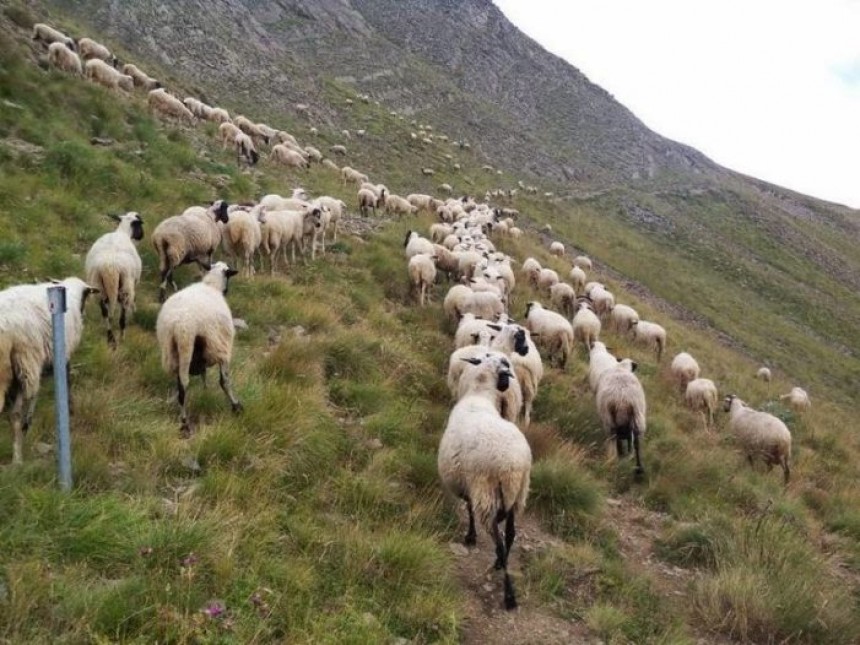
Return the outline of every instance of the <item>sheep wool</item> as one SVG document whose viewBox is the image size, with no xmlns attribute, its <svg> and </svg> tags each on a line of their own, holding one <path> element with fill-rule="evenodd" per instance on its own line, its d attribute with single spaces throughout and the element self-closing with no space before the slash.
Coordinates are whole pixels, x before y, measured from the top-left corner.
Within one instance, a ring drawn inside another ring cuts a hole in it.
<svg viewBox="0 0 860 645">
<path fill-rule="evenodd" d="M 790 478 L 791 448 L 792 439 L 789 430 L 780 419 L 768 413 L 750 409 L 737 395 L 729 395 L 724 400 L 724 410 L 729 413 L 729 427 L 740 443 L 751 466 L 757 458 L 763 460 L 770 470 L 775 465 L 780 465 L 783 469 L 784 483 L 788 484 Z"/>
<path fill-rule="evenodd" d="M 187 408 L 187 390 L 191 374 L 205 377 L 206 368 L 218 365 L 220 374 L 220 386 L 230 401 L 233 412 L 239 412 L 243 407 L 233 392 L 229 371 L 232 354 L 234 331 L 232 314 L 224 297 L 227 292 L 229 278 L 238 273 L 223 262 L 216 262 L 209 270 L 200 282 L 193 284 L 174 294 L 164 302 L 159 312 L 156 324 L 156 334 L 160 349 L 163 368 L 177 380 L 178 391 L 177 395 L 183 432 L 191 431 Z"/>
<path fill-rule="evenodd" d="M 100 291 L 100 305 L 102 316 L 106 326 L 108 344 L 115 346 L 116 341 L 111 320 L 118 302 L 121 308 L 119 323 L 121 339 L 124 335 L 128 316 L 134 311 L 136 286 L 140 280 L 142 269 L 142 263 L 134 242 L 142 239 L 144 235 L 143 221 L 137 212 L 130 212 L 120 216 L 112 216 L 118 223 L 116 230 L 102 236 L 96 240 L 86 256 L 85 269 L 88 283 Z"/>
<path fill-rule="evenodd" d="M 620 459 L 624 454 L 624 444 L 626 440 L 628 454 L 632 449 L 635 454 L 636 466 L 635 472 L 638 476 L 644 474 L 641 458 L 640 443 L 646 431 L 646 400 L 644 390 L 634 372 L 638 364 L 628 359 L 624 359 L 615 366 L 604 371 L 598 381 L 596 397 L 596 403 L 603 428 L 611 438 L 615 438 L 617 455 Z"/>
<path fill-rule="evenodd" d="M 23 439 L 32 421 L 42 374 L 48 366 L 58 367 L 53 357 L 52 324 L 47 292 L 54 282 L 9 287 L 0 292 L 0 413 L 8 403 L 13 434 L 13 463 L 20 464 L 23 460 Z M 80 343 L 83 331 L 83 311 L 87 296 L 97 290 L 78 278 L 70 277 L 59 283 L 65 287 L 67 308 L 65 319 L 66 356 L 60 369 L 68 369 L 68 362 Z"/>
<path fill-rule="evenodd" d="M 515 537 L 515 516 L 523 514 L 528 494 L 532 456 L 528 443 L 516 425 L 502 418 L 496 407 L 498 393 L 506 391 L 514 377 L 507 359 L 496 354 L 485 357 L 469 359 L 470 364 L 460 377 L 460 399 L 451 411 L 439 447 L 437 465 L 444 488 L 452 495 L 466 502 L 470 522 L 464 543 L 472 546 L 476 541 L 475 517 L 494 540 L 497 556 L 496 567 L 504 571 L 504 606 L 509 610 L 517 607 L 515 591 L 507 569 L 508 559 Z M 497 525 L 505 521 L 505 536 L 501 535 Z"/>
</svg>

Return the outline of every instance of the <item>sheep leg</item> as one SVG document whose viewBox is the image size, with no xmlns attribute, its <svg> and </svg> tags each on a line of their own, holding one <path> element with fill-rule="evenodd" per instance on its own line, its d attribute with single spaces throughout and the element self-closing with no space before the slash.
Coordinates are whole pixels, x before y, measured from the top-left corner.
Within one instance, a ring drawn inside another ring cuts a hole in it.
<svg viewBox="0 0 860 645">
<path fill-rule="evenodd" d="M 224 364 L 219 365 L 220 377 L 220 386 L 227 396 L 231 403 L 232 410 L 234 413 L 243 411 L 243 406 L 235 395 L 232 390 L 232 386 L 229 374 L 229 368 Z"/>
<path fill-rule="evenodd" d="M 23 440 L 26 430 L 23 425 L 22 418 L 22 413 L 24 401 L 24 397 L 22 393 L 18 393 L 12 406 L 10 418 L 13 431 L 13 464 L 23 464 Z"/>
<path fill-rule="evenodd" d="M 642 465 L 641 459 L 640 448 L 640 435 L 638 431 L 633 434 L 633 444 L 635 452 L 636 465 L 635 474 L 639 476 L 643 475 L 645 471 Z"/>
<path fill-rule="evenodd" d="M 111 348 L 116 349 L 116 339 L 112 327 L 110 316 L 109 305 L 107 297 L 102 297 L 99 302 L 100 309 L 104 324 L 106 329 L 107 341 Z"/>
<path fill-rule="evenodd" d="M 784 473 L 784 485 L 788 485 L 790 478 L 790 465 L 788 457 L 783 456 L 781 459 L 781 465 L 783 469 Z"/>
<path fill-rule="evenodd" d="M 619 460 L 625 455 L 624 451 L 623 440 L 620 436 L 616 434 L 616 445 L 617 457 Z"/>
<path fill-rule="evenodd" d="M 509 538 L 512 545 L 514 535 L 513 514 L 500 509 L 492 525 L 493 531 L 493 537 L 496 547 L 497 559 L 496 564 L 496 568 L 504 570 L 504 605 L 506 610 L 512 610 L 517 608 L 517 604 L 515 592 L 512 581 L 507 569 L 508 554 L 509 552 L 506 544 Z M 504 541 L 500 533 L 498 525 L 502 520 L 506 520 L 506 535 Z"/>
<path fill-rule="evenodd" d="M 192 430 L 192 426 L 188 419 L 187 410 L 187 396 L 188 376 L 183 377 L 180 375 L 177 376 L 177 400 L 180 406 L 180 416 L 181 426 L 180 431 L 181 435 L 186 437 L 191 435 Z"/>
<path fill-rule="evenodd" d="M 469 526 L 463 543 L 467 546 L 474 546 L 476 543 L 476 536 L 475 521 L 472 503 L 470 498 L 466 496 L 465 500 L 467 505 L 467 509 L 469 520 Z"/>
</svg>

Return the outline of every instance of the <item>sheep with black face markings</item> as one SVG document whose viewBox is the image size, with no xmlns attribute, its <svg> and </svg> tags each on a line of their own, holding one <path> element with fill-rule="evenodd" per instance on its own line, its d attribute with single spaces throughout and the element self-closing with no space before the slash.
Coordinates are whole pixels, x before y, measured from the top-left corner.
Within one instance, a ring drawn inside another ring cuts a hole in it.
<svg viewBox="0 0 860 645">
<path fill-rule="evenodd" d="M 599 318 L 594 311 L 589 301 L 583 300 L 577 304 L 577 309 L 572 321 L 573 331 L 575 340 L 582 342 L 589 350 L 599 338 L 602 326 Z"/>
<path fill-rule="evenodd" d="M 36 23 L 33 27 L 32 40 L 44 42 L 49 45 L 55 43 L 60 43 L 64 45 L 69 49 L 73 51 L 77 51 L 77 46 L 74 40 L 58 30 L 44 23 Z"/>
<path fill-rule="evenodd" d="M 624 454 L 624 442 L 627 441 L 627 452 L 634 451 L 636 463 L 636 475 L 644 475 L 644 469 L 642 465 L 640 443 L 646 431 L 646 397 L 641 384 L 633 372 L 637 369 L 637 364 L 629 359 L 623 359 L 614 366 L 603 370 L 597 383 L 596 404 L 603 428 L 616 443 L 617 457 L 621 458 Z"/>
<path fill-rule="evenodd" d="M 132 78 L 134 86 L 149 91 L 160 88 L 161 84 L 159 81 L 151 77 L 141 70 L 134 64 L 128 63 L 123 66 L 122 72 Z"/>
<path fill-rule="evenodd" d="M 161 351 L 163 369 L 176 378 L 178 391 L 177 398 L 181 410 L 180 417 L 183 433 L 191 430 L 187 407 L 187 390 L 191 375 L 199 375 L 205 380 L 206 369 L 215 365 L 219 367 L 221 387 L 230 401 L 233 412 L 242 411 L 242 405 L 233 392 L 229 371 L 235 333 L 231 311 L 224 297 L 228 289 L 228 279 L 238 273 L 223 262 L 217 262 L 209 269 L 200 282 L 193 284 L 174 294 L 164 302 L 157 317 L 156 334 Z"/>
<path fill-rule="evenodd" d="M 130 212 L 120 216 L 111 216 L 119 223 L 113 232 L 103 235 L 96 240 L 86 256 L 85 269 L 88 284 L 100 290 L 100 306 L 103 319 L 106 325 L 108 343 L 114 347 L 116 343 L 111 319 L 118 302 L 122 310 L 119 319 L 120 339 L 124 336 L 128 316 L 135 310 L 135 289 L 140 280 L 142 269 L 142 263 L 134 242 L 142 239 L 144 235 L 142 218 L 135 212 Z"/>
<path fill-rule="evenodd" d="M 163 303 L 168 282 L 176 289 L 176 284 L 172 279 L 175 268 L 183 264 L 195 262 L 202 268 L 206 269 L 212 264 L 212 255 L 221 242 L 221 232 L 217 224 L 219 221 L 226 224 L 228 220 L 228 203 L 218 199 L 208 210 L 201 207 L 190 207 L 182 215 L 170 217 L 160 222 L 153 232 L 152 241 L 159 258 L 160 283 L 159 290 L 159 300 Z"/>
<path fill-rule="evenodd" d="M 509 357 L 514 368 L 516 378 L 519 383 L 522 395 L 522 403 L 521 412 L 523 427 L 527 428 L 530 424 L 530 418 L 533 404 L 538 392 L 538 388 L 543 376 L 543 365 L 540 354 L 527 329 L 521 326 L 509 322 L 499 323 L 501 328 L 490 344 L 492 348 L 503 352 Z"/>
<path fill-rule="evenodd" d="M 504 602 L 506 609 L 514 609 L 517 605 L 513 584 L 507 571 L 508 559 L 515 537 L 515 516 L 523 514 L 528 493 L 532 458 L 528 442 L 516 426 L 500 416 L 497 406 L 498 393 L 506 391 L 514 378 L 507 357 L 495 354 L 482 358 L 472 358 L 460 381 L 460 398 L 450 414 L 439 448 L 438 469 L 443 485 L 449 493 L 466 502 L 470 525 L 464 541 L 468 546 L 476 543 L 475 517 L 493 538 L 497 554 L 496 567 L 504 571 Z M 505 521 L 505 536 L 501 535 L 497 525 Z"/>
</svg>

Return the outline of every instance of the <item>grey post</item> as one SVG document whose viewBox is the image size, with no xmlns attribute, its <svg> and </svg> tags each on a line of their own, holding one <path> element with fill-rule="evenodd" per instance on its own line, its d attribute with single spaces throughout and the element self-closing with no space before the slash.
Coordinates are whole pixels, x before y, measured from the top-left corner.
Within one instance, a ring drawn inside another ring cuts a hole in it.
<svg viewBox="0 0 860 645">
<path fill-rule="evenodd" d="M 53 328 L 53 365 L 56 415 L 57 422 L 58 462 L 58 471 L 61 489 L 65 491 L 71 490 L 72 484 L 69 407 L 65 339 L 66 288 L 59 285 L 47 288 Z"/>
</svg>

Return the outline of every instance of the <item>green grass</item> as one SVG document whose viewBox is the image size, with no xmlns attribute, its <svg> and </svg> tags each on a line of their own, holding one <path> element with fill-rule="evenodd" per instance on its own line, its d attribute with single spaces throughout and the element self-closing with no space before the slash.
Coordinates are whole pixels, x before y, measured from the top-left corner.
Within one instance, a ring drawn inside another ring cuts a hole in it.
<svg viewBox="0 0 860 645">
<path fill-rule="evenodd" d="M 75 491 L 57 493 L 52 452 L 41 457 L 34 446 L 53 442 L 52 380 L 45 378 L 21 468 L 0 468 L 0 642 L 391 642 L 456 642 L 462 638 L 467 606 L 448 545 L 463 533 L 437 482 L 436 448 L 451 405 L 443 376 L 451 344 L 440 306 L 445 287 L 437 287 L 432 305 L 420 311 L 409 300 L 401 241 L 407 229 L 426 230 L 431 219 L 395 221 L 362 238 L 345 234 L 323 259 L 291 268 L 285 276 L 235 280 L 228 297 L 233 313 L 250 324 L 236 339 L 232 379 L 246 412 L 234 417 L 211 375 L 207 390 L 196 379 L 188 395 L 199 429 L 189 440 L 181 438 L 172 384 L 161 368 L 154 333 L 157 311 L 154 255 L 146 238 L 140 247 L 145 269 L 131 329 L 116 353 L 106 347 L 96 306 L 87 310 L 84 340 L 73 360 Z M 743 344 L 744 353 L 724 346 L 715 333 L 673 319 L 624 280 L 597 272 L 623 301 L 670 329 L 670 352 L 688 348 L 723 391 L 734 391 L 784 417 L 794 433 L 794 481 L 785 491 L 778 476 L 750 470 L 723 428 L 707 434 L 681 403 L 661 365 L 623 338 L 605 334 L 615 351 L 638 359 L 650 409 L 644 449 L 647 480 L 634 482 L 630 461 L 618 463 L 607 449 L 587 383 L 584 351 L 578 347 L 565 372 L 547 369 L 527 435 L 534 453 L 529 516 L 554 538 L 550 544 L 514 554 L 522 570 L 523 611 L 540 606 L 563 620 L 577 620 L 605 642 L 693 642 L 701 632 L 754 641 L 851 642 L 859 636 L 856 575 L 860 570 L 860 493 L 856 492 L 858 440 L 852 429 L 850 359 L 826 368 L 834 349 L 806 336 L 800 323 L 835 329 L 821 301 L 805 289 L 789 295 L 785 281 L 808 269 L 807 262 L 766 243 L 739 217 L 737 204 L 697 204 L 715 213 L 714 230 L 737 231 L 765 262 L 692 254 L 687 247 L 629 227 L 602 202 L 562 206 L 524 197 L 515 203 L 534 223 L 551 222 L 558 235 L 671 301 L 689 308 Z M 143 214 L 147 237 L 160 219 L 218 196 L 241 200 L 298 185 L 354 203 L 354 191 L 325 169 L 291 177 L 264 164 L 252 173 L 241 172 L 213 140 L 211 128 L 179 129 L 151 120 L 140 97 L 120 97 L 38 67 L 26 58 L 27 42 L 0 36 L 0 139 L 32 146 L 0 146 L 0 286 L 82 272 L 84 255 L 95 238 L 112 228 L 105 213 L 134 209 Z M 474 152 L 411 144 L 408 123 L 391 119 L 386 109 L 356 102 L 342 127 L 365 127 L 371 135 L 347 160 L 399 193 L 427 191 L 446 180 L 481 194 L 495 183 Z M 606 520 L 607 497 L 624 497 L 645 511 L 665 513 L 665 528 L 653 548 L 661 561 L 698 572 L 684 607 L 623 551 L 622 528 Z M 774 400 L 790 383 L 785 372 L 814 392 L 814 409 L 807 419 L 796 419 Z M 521 260 L 530 255 L 566 275 L 568 263 L 551 257 L 536 235 L 498 242 Z M 753 312 L 727 278 L 738 268 L 752 272 L 748 285 L 765 303 Z M 771 392 L 751 377 L 764 359 L 782 365 Z M 536 295 L 521 279 L 511 309 L 518 315 Z M 842 296 L 825 274 L 810 272 L 809 285 Z M 0 432 L 0 465 L 11 462 L 11 432 Z M 332 103 L 341 103 L 350 91 L 333 82 L 325 86 Z M 308 125 L 270 115 L 306 141 Z M 314 142 L 322 149 L 339 140 L 334 127 Z M 182 267 L 176 274 L 181 286 L 195 280 L 196 270 Z M 110 136 L 114 146 L 92 147 L 90 136 Z M 464 171 L 455 175 L 444 155 L 452 151 Z M 433 179 L 419 175 L 422 165 L 438 169 Z M 851 251 L 821 231 L 841 254 Z M 214 618 L 203 611 L 217 605 L 225 610 Z M 833 337 L 851 343 L 850 329 Z M 798 317 L 782 321 L 788 306 Z"/>
</svg>

